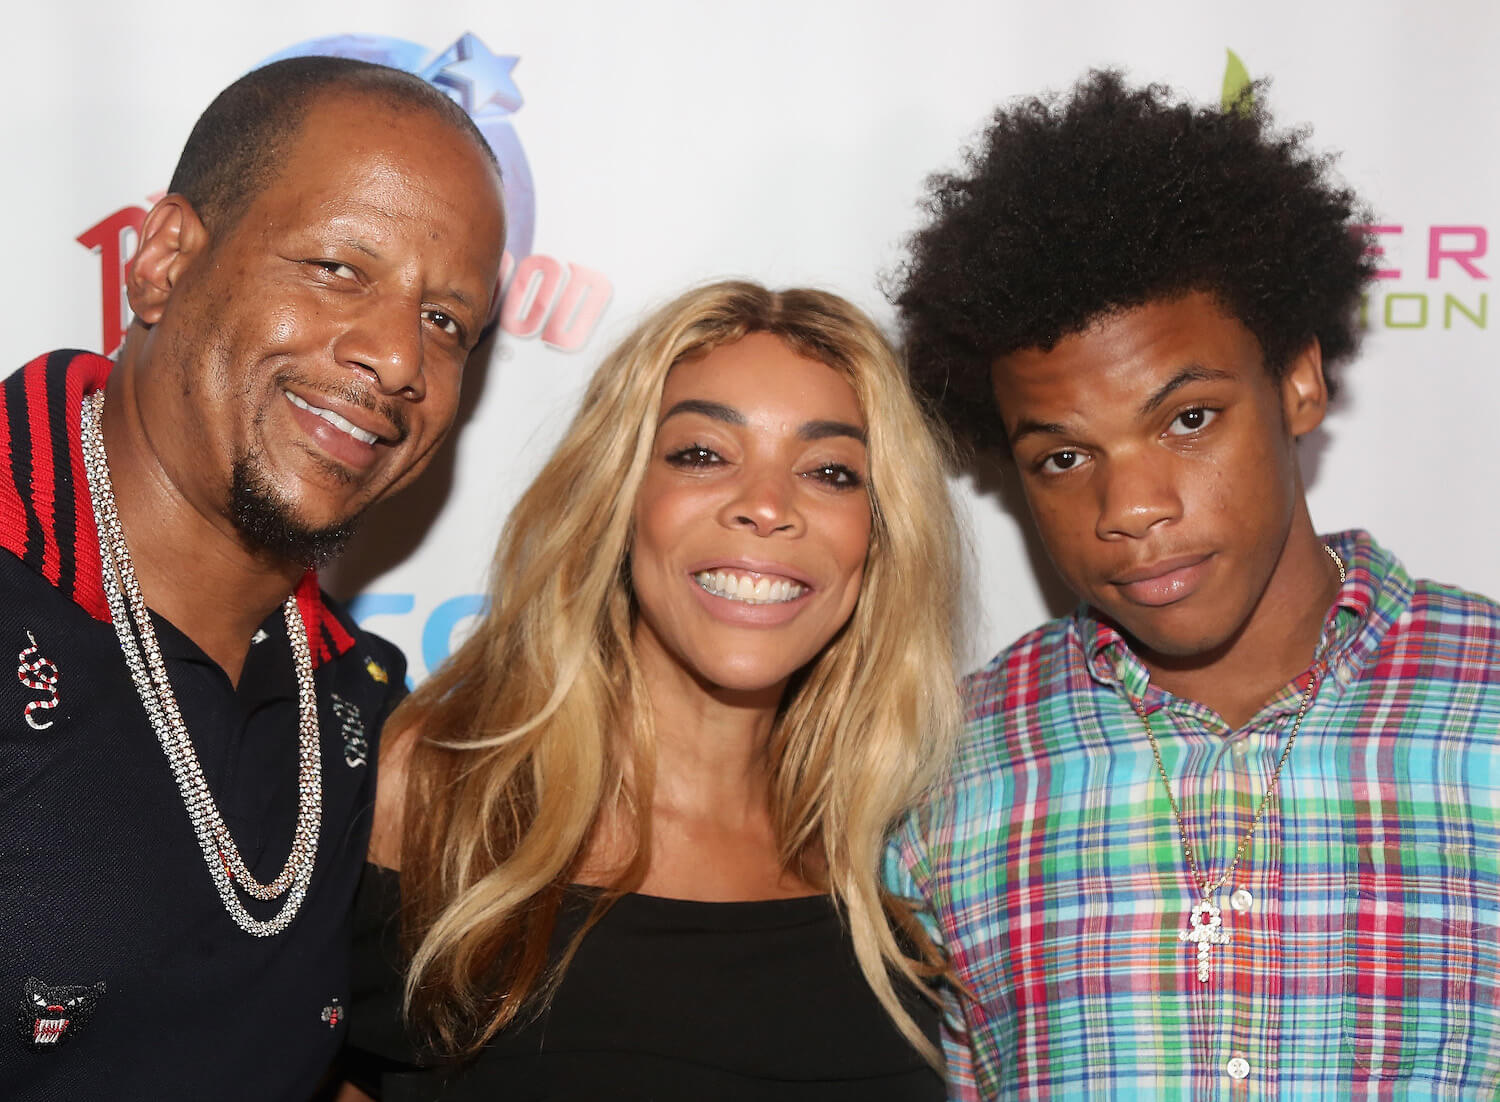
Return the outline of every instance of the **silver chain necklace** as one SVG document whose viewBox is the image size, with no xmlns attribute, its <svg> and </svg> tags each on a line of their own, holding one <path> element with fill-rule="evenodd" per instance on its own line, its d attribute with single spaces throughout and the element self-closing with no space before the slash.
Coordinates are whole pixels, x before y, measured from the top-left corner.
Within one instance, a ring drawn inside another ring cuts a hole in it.
<svg viewBox="0 0 1500 1102">
<path fill-rule="evenodd" d="M 1154 733 L 1144 709 L 1143 701 L 1131 700 L 1143 725 L 1178 828 L 1183 850 L 1194 879 L 1195 888 L 1201 887 L 1202 897 L 1191 909 L 1186 926 L 1179 933 L 1179 940 L 1197 947 L 1197 979 L 1206 983 L 1210 976 L 1210 952 L 1212 946 L 1228 944 L 1230 936 L 1223 926 L 1220 909 L 1211 898 L 1235 873 L 1262 819 L 1293 746 L 1302 722 L 1315 696 L 1323 676 L 1322 670 L 1314 672 L 1304 693 L 1289 736 L 1250 825 L 1238 844 L 1231 863 L 1221 875 L 1211 880 L 1201 871 L 1188 837 L 1186 823 L 1174 796 Z M 1337 568 L 1340 586 L 1346 581 L 1346 569 L 1340 557 L 1330 546 L 1324 544 L 1323 549 Z"/>
<path fill-rule="evenodd" d="M 321 826 L 322 786 L 318 716 L 310 650 L 295 593 L 286 599 L 283 610 L 294 659 L 299 701 L 298 812 L 293 843 L 284 869 L 270 884 L 260 884 L 247 868 L 210 792 L 172 690 L 150 616 L 138 584 L 114 499 L 100 425 L 104 394 L 102 390 L 83 398 L 81 420 L 84 464 L 98 533 L 104 588 L 113 623 L 134 684 L 164 752 L 186 808 L 204 858 L 227 912 L 244 931 L 260 938 L 277 934 L 291 923 L 305 897 L 313 869 Z M 267 901 L 286 894 L 285 903 L 273 918 L 262 921 L 249 914 L 237 894 L 236 883 L 248 896 Z"/>
</svg>

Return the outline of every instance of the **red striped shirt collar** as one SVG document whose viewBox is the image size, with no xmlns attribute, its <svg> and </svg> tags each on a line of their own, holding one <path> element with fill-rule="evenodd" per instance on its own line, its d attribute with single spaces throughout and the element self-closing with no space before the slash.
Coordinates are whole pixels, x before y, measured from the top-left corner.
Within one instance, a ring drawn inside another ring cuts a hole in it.
<svg viewBox="0 0 1500 1102">
<path fill-rule="evenodd" d="M 104 387 L 114 362 L 92 353 L 64 350 L 40 356 L 0 383 L 0 549 L 16 556 L 99 621 L 112 621 L 103 589 L 98 537 L 83 462 L 81 439 L 81 404 L 84 397 Z M 315 665 L 339 656 L 354 645 L 353 634 L 324 599 L 315 570 L 307 571 L 296 590 Z"/>
</svg>

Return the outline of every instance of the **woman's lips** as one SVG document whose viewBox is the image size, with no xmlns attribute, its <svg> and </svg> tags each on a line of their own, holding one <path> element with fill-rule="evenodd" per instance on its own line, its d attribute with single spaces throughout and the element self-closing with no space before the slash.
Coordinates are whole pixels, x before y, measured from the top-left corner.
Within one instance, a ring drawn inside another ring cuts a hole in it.
<svg viewBox="0 0 1500 1102">
<path fill-rule="evenodd" d="M 696 569 L 689 574 L 689 582 L 706 609 L 718 620 L 744 626 L 769 627 L 789 622 L 801 612 L 813 590 L 809 584 L 778 570 L 748 569 L 742 566 L 715 565 Z"/>
<path fill-rule="evenodd" d="M 777 604 L 796 599 L 805 593 L 809 587 L 795 580 L 784 576 L 748 571 L 720 569 L 695 572 L 693 577 L 704 590 L 716 596 L 752 604 Z"/>
<path fill-rule="evenodd" d="M 1157 607 L 1174 603 L 1191 595 L 1201 583 L 1212 555 L 1207 554 L 1174 558 L 1136 568 L 1117 576 L 1109 582 L 1128 600 L 1138 605 Z"/>
</svg>

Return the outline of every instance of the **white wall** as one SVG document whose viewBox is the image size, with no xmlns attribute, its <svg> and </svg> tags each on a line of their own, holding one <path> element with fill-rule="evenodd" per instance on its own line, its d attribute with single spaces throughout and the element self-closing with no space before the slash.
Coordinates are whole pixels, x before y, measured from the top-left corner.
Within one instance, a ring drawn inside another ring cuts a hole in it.
<svg viewBox="0 0 1500 1102">
<path fill-rule="evenodd" d="M 6 11 L 11 57 L 0 70 L 7 221 L 0 292 L 7 307 L 2 359 L 14 365 L 55 346 L 101 347 L 101 258 L 75 239 L 117 211 L 163 189 L 192 120 L 219 88 L 265 59 L 313 38 L 360 33 L 406 40 L 415 55 L 433 56 L 470 31 L 496 54 L 520 58 L 510 75 L 525 101 L 509 118 L 534 182 L 536 263 L 610 289 L 607 306 L 581 349 L 560 351 L 540 337 L 505 337 L 475 384 L 458 442 L 417 489 L 378 511 L 329 582 L 344 597 L 363 591 L 368 624 L 404 646 L 419 677 L 471 605 L 504 513 L 557 435 L 596 360 L 645 308 L 694 281 L 725 275 L 834 288 L 889 321 L 877 278 L 897 262 L 928 172 L 950 166 L 997 102 L 1029 91 L 1066 86 L 1088 66 L 1117 65 L 1206 101 L 1218 98 L 1230 48 L 1255 77 L 1272 76 L 1271 104 L 1280 121 L 1314 123 L 1316 146 L 1342 151 L 1341 170 L 1398 233 L 1382 238 L 1399 277 L 1378 284 L 1364 354 L 1346 373 L 1346 397 L 1307 454 L 1314 518 L 1322 529 L 1366 525 L 1418 572 L 1500 595 L 1494 423 L 1500 413 L 1500 311 L 1491 277 L 1500 271 L 1500 93 L 1492 69 L 1500 50 L 1500 5 L 1478 0 L 1434 4 L 1266 2 L 1257 5 L 929 0 L 698 2 L 286 2 L 229 5 L 102 1 L 17 5 Z M 963 479 L 959 489 L 974 518 L 982 614 L 970 658 L 976 662 L 1045 616 L 1056 583 L 1036 572 L 1018 521 L 995 494 Z M 1472 274 L 1453 259 L 1427 274 L 1431 226 L 1482 227 L 1491 237 Z M 1488 303 L 1484 325 L 1445 305 L 1446 295 L 1476 314 Z"/>
</svg>

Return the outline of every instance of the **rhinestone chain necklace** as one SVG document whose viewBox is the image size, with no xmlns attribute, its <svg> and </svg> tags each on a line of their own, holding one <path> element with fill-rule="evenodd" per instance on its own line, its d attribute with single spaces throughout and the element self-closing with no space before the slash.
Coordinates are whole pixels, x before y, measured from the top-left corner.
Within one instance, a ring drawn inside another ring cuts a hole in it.
<svg viewBox="0 0 1500 1102">
<path fill-rule="evenodd" d="M 309 645 L 295 594 L 285 600 L 283 611 L 294 658 L 299 702 L 298 812 L 292 849 L 281 873 L 268 884 L 259 884 L 245 864 L 212 797 L 169 682 L 160 648 L 134 570 L 113 495 L 100 426 L 103 390 L 84 398 L 81 417 L 84 463 L 99 536 L 104 589 L 120 645 L 138 693 L 168 761 L 210 873 L 227 912 L 244 931 L 260 938 L 281 932 L 293 920 L 306 894 L 316 855 L 322 812 L 322 785 L 317 706 Z M 236 883 L 247 894 L 262 901 L 287 896 L 278 914 L 266 921 L 251 916 L 236 893 Z"/>
<path fill-rule="evenodd" d="M 1201 870 L 1189 840 L 1186 823 L 1174 796 L 1155 736 L 1141 700 L 1132 702 L 1145 730 L 1169 803 L 1177 824 L 1184 854 L 1193 875 L 1195 888 L 1201 885 L 1202 897 L 1191 910 L 1187 925 L 1178 935 L 1180 940 L 1197 946 L 1197 979 L 1206 983 L 1210 975 L 1210 951 L 1212 946 L 1228 944 L 1230 938 L 1222 923 L 1221 911 L 1211 897 L 1234 875 L 1261 821 L 1293 746 L 1302 722 L 1322 681 L 1323 671 L 1314 671 L 1304 693 L 1289 736 L 1251 823 L 1237 846 L 1231 863 L 1221 875 L 1211 881 Z M 1324 544 L 1323 549 L 1337 568 L 1340 586 L 1346 581 L 1346 569 L 1340 557 L 1330 546 Z"/>
</svg>

